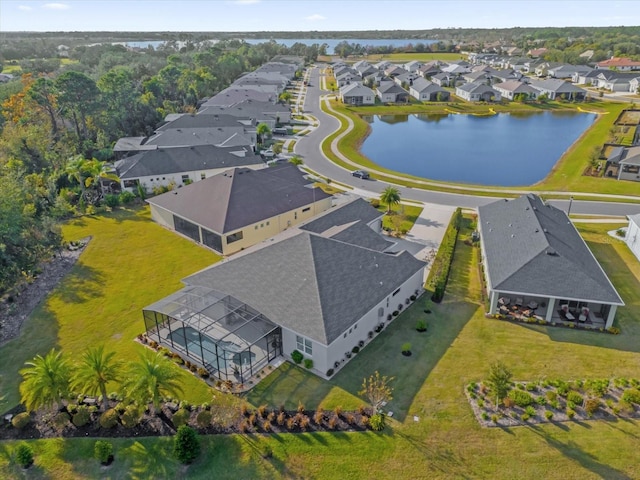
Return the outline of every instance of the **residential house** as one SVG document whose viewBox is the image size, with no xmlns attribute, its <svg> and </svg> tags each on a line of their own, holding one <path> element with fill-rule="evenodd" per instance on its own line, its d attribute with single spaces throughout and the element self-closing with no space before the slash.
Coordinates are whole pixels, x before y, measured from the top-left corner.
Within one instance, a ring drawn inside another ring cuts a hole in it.
<svg viewBox="0 0 640 480">
<path fill-rule="evenodd" d="M 260 102 L 252 100 L 246 100 L 231 106 L 220 105 L 203 107 L 198 111 L 198 115 L 229 115 L 244 118 L 254 118 L 257 124 L 262 123 L 266 123 L 272 129 L 281 124 L 291 124 L 291 112 L 289 107 L 280 103 L 274 104 L 270 102 Z"/>
<path fill-rule="evenodd" d="M 115 162 L 116 173 L 120 179 L 122 189 L 135 192 L 139 183 L 147 191 L 152 191 L 156 187 L 173 185 L 179 187 L 219 174 L 231 168 L 240 167 L 255 169 L 260 169 L 266 166 L 261 157 L 246 147 L 218 147 L 211 145 L 199 145 L 190 147 L 162 148 L 143 151 Z"/>
<path fill-rule="evenodd" d="M 530 59 L 524 62 L 521 71 L 528 74 L 534 74 L 537 67 L 543 64 L 544 64 L 548 63 L 539 58 L 537 59 Z"/>
<path fill-rule="evenodd" d="M 542 47 L 540 48 L 531 49 L 527 52 L 527 56 L 531 57 L 532 58 L 537 58 L 542 56 L 547 52 L 547 48 Z"/>
<path fill-rule="evenodd" d="M 485 84 L 469 83 L 456 87 L 456 95 L 464 100 L 472 102 L 482 101 L 487 102 L 499 102 L 501 99 L 501 94 L 493 88 Z"/>
<path fill-rule="evenodd" d="M 419 68 L 417 73 L 421 76 L 428 79 L 434 75 L 441 73 L 440 64 L 438 61 L 431 61 L 433 62 L 428 62 L 423 65 Z"/>
<path fill-rule="evenodd" d="M 203 108 L 210 106 L 231 106 L 242 102 L 248 100 L 259 102 L 265 102 L 276 103 L 279 97 L 272 92 L 262 92 L 257 90 L 230 86 L 207 100 L 200 106 Z"/>
<path fill-rule="evenodd" d="M 596 69 L 605 69 L 610 70 L 612 69 L 623 72 L 626 71 L 636 71 L 640 70 L 640 61 L 635 61 L 628 58 L 622 57 L 610 57 L 612 58 L 596 63 Z"/>
<path fill-rule="evenodd" d="M 438 85 L 425 79 L 420 77 L 415 80 L 409 90 L 411 96 L 421 101 L 448 101 L 450 97 L 450 92 L 444 89 Z"/>
<path fill-rule="evenodd" d="M 630 89 L 630 81 L 637 77 L 637 73 L 633 73 L 605 70 L 600 70 L 596 77 L 597 83 L 597 87 L 611 91 L 628 92 Z"/>
<path fill-rule="evenodd" d="M 151 207 L 151 218 L 161 225 L 184 235 L 224 255 L 229 255 L 269 238 L 330 208 L 331 197 L 318 188 L 310 188 L 311 182 L 307 180 L 295 165 L 283 164 L 260 170 L 246 168 L 234 168 L 219 174 L 147 200 Z"/>
<path fill-rule="evenodd" d="M 343 103 L 353 105 L 371 105 L 375 103 L 376 92 L 367 87 L 358 83 L 353 83 L 340 88 L 339 95 L 340 99 Z"/>
<path fill-rule="evenodd" d="M 565 79 L 572 79 L 574 75 L 587 74 L 595 69 L 585 65 L 578 65 L 562 64 L 558 66 L 550 68 L 547 71 L 548 77 L 552 78 Z"/>
<path fill-rule="evenodd" d="M 363 78 L 369 75 L 374 74 L 378 74 L 379 72 L 380 71 L 373 66 L 368 64 L 362 66 L 358 68 L 356 68 L 356 70 L 361 78 Z"/>
<path fill-rule="evenodd" d="M 585 85 L 597 85 L 598 81 L 597 77 L 602 71 L 594 69 L 588 72 L 576 72 L 573 74 L 571 79 L 573 83 Z"/>
<path fill-rule="evenodd" d="M 545 77 L 549 75 L 549 70 L 558 68 L 563 65 L 558 62 L 543 62 L 537 65 L 536 65 L 533 72 L 538 77 Z"/>
<path fill-rule="evenodd" d="M 361 82 L 362 78 L 356 73 L 348 72 L 344 72 L 336 77 L 336 82 L 339 88 L 350 84 L 356 82 Z"/>
<path fill-rule="evenodd" d="M 584 100 L 587 93 L 586 91 L 570 83 L 560 79 L 548 79 L 544 80 L 531 80 L 531 86 L 540 91 L 540 94 L 545 94 L 551 100 L 560 99 L 560 98 L 568 100 Z"/>
<path fill-rule="evenodd" d="M 525 100 L 537 98 L 539 91 L 528 84 L 515 80 L 510 80 L 493 85 L 493 88 L 500 93 L 502 98 L 506 98 L 510 100 L 518 99 L 522 96 Z"/>
<path fill-rule="evenodd" d="M 511 200 L 501 200 L 478 208 L 478 227 L 480 235 L 484 271 L 490 308 L 488 313 L 520 314 L 552 323 L 579 323 L 596 328 L 607 328 L 612 327 L 617 308 L 624 305 L 622 299 L 564 211 L 545 203 L 537 195 L 530 194 Z"/>
<path fill-rule="evenodd" d="M 630 249 L 640 262 L 640 214 L 636 214 L 628 217 L 629 221 L 625 237 L 625 242 Z"/>
<path fill-rule="evenodd" d="M 463 63 L 452 63 L 441 67 L 442 72 L 451 74 L 456 75 L 462 75 L 471 72 L 470 64 Z"/>
<path fill-rule="evenodd" d="M 531 60 L 526 57 L 514 57 L 506 59 L 499 65 L 501 68 L 513 70 L 517 72 L 521 72 L 526 71 L 526 66 L 531 64 Z"/>
<path fill-rule="evenodd" d="M 640 181 L 640 146 L 634 146 L 630 147 L 617 147 L 613 148 L 607 160 L 609 164 L 616 165 L 618 166 L 618 180 Z"/>
<path fill-rule="evenodd" d="M 381 71 L 383 71 L 392 66 L 391 62 L 387 61 L 381 61 L 373 65 L 373 67 Z"/>
<path fill-rule="evenodd" d="M 519 80 L 528 83 L 528 78 L 523 76 L 523 74 L 518 71 L 513 70 L 509 69 L 505 69 L 503 70 L 497 70 L 492 73 L 491 76 L 492 83 L 496 83 L 513 80 Z"/>
<path fill-rule="evenodd" d="M 419 61 L 415 60 L 408 62 L 403 65 L 403 68 L 409 72 L 413 73 L 417 73 L 419 69 L 423 66 L 423 63 Z"/>
<path fill-rule="evenodd" d="M 458 77 L 457 75 L 443 72 L 431 76 L 431 80 L 432 82 L 442 87 L 450 87 L 455 86 L 456 80 Z"/>
<path fill-rule="evenodd" d="M 475 71 L 461 75 L 461 78 L 468 83 L 482 83 L 489 84 L 491 83 L 490 78 L 490 74 L 484 71 Z"/>
<path fill-rule="evenodd" d="M 392 81 L 383 81 L 376 87 L 376 94 L 382 103 L 391 103 L 404 102 L 408 101 L 409 93 L 404 89 Z"/>
<path fill-rule="evenodd" d="M 518 47 L 514 46 L 509 46 L 511 47 L 505 47 L 502 49 L 507 55 L 512 56 L 518 56 L 523 54 L 523 50 Z"/>
<path fill-rule="evenodd" d="M 406 252 L 391 255 L 383 253 L 390 244 L 377 233 L 382 214 L 362 200 L 355 200 L 357 210 L 364 210 L 364 218 L 353 217 L 343 210 L 354 210 L 351 204 L 332 209 L 319 219 L 323 226 L 316 228 L 314 221 L 247 250 L 184 279 L 185 288 L 143 309 L 143 313 L 147 336 L 209 371 L 216 378 L 244 384 L 268 364 L 284 357 L 289 359 L 296 350 L 312 361 L 310 371 L 326 379 L 350 360 L 354 346 L 365 347 L 379 327 L 394 318 L 393 313 L 403 309 L 423 291 L 425 264 Z"/>
<path fill-rule="evenodd" d="M 385 76 L 393 78 L 393 77 L 406 73 L 406 70 L 405 70 L 401 67 L 397 65 L 392 65 L 387 68 L 384 72 Z"/>
<path fill-rule="evenodd" d="M 640 76 L 634 78 L 629 81 L 629 92 L 635 94 L 640 94 Z"/>
<path fill-rule="evenodd" d="M 392 79 L 398 85 L 404 88 L 412 85 L 415 79 L 422 78 L 417 72 L 412 73 L 408 72 L 397 76 Z"/>
</svg>

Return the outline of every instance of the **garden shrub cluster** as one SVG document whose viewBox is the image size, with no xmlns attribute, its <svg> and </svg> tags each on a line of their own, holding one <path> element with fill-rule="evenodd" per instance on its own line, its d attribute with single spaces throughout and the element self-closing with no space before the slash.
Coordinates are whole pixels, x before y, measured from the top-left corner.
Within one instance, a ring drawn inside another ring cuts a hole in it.
<svg viewBox="0 0 640 480">
<path fill-rule="evenodd" d="M 454 213 L 450 222 L 430 271 L 427 285 L 433 289 L 432 300 L 438 303 L 443 299 L 449 275 L 450 267 L 452 262 L 459 231 L 462 225 L 462 212 L 459 207 Z"/>
</svg>

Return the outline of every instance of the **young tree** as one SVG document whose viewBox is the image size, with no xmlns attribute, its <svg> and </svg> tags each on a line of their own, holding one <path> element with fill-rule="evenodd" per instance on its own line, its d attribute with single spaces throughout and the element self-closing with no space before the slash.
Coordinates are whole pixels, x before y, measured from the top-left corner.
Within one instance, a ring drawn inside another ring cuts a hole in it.
<svg viewBox="0 0 640 480">
<path fill-rule="evenodd" d="M 389 186 L 381 193 L 380 198 L 380 202 L 387 204 L 387 215 L 391 212 L 392 207 L 399 204 L 401 199 L 399 190 L 397 188 Z"/>
<path fill-rule="evenodd" d="M 119 382 L 122 363 L 114 359 L 115 352 L 105 352 L 103 344 L 101 346 L 90 348 L 82 355 L 81 362 L 76 366 L 75 373 L 72 380 L 72 386 L 87 394 L 94 395 L 101 394 L 103 399 L 103 411 L 108 410 L 108 402 L 106 386 L 110 382 Z"/>
<path fill-rule="evenodd" d="M 297 166 L 302 165 L 303 163 L 303 161 L 301 157 L 297 155 L 293 155 L 289 160 L 289 163 L 291 163 Z"/>
<path fill-rule="evenodd" d="M 285 91 L 279 95 L 279 101 L 284 104 L 289 104 L 291 100 L 292 96 L 290 92 Z"/>
<path fill-rule="evenodd" d="M 20 371 L 24 379 L 19 388 L 22 402 L 29 412 L 42 407 L 56 407 L 69 392 L 70 374 L 69 362 L 63 357 L 61 352 L 57 352 L 53 349 L 44 356 L 38 355 L 32 360 L 25 363 L 26 367 Z"/>
<path fill-rule="evenodd" d="M 512 374 L 505 364 L 499 361 L 491 364 L 489 371 L 489 376 L 487 380 L 487 384 L 492 392 L 496 397 L 496 407 L 505 398 L 511 389 L 511 384 Z"/>
<path fill-rule="evenodd" d="M 145 405 L 151 402 L 157 410 L 163 397 L 168 396 L 179 396 L 182 392 L 182 387 L 180 379 L 180 371 L 161 353 L 145 352 L 138 362 L 134 362 L 130 364 L 123 386 L 125 393 L 140 404 Z"/>
<path fill-rule="evenodd" d="M 193 429 L 185 425 L 179 427 L 174 439 L 174 455 L 182 464 L 190 464 L 200 453 L 200 444 L 197 433 Z"/>
<path fill-rule="evenodd" d="M 367 398 L 373 407 L 375 412 L 379 411 L 383 403 L 391 401 L 393 389 L 389 384 L 396 378 L 394 377 L 381 376 L 377 370 L 372 376 L 363 380 L 362 389 L 358 394 Z"/>
<path fill-rule="evenodd" d="M 265 123 L 259 123 L 256 127 L 256 133 L 258 137 L 257 140 L 258 144 L 261 145 L 264 143 L 265 137 L 271 134 L 271 130 L 267 124 Z"/>
</svg>

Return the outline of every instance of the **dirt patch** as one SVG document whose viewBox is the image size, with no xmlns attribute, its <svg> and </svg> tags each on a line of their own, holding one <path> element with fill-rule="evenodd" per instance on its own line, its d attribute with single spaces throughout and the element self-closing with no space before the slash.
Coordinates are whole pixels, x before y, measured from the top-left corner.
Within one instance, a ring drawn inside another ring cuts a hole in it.
<svg viewBox="0 0 640 480">
<path fill-rule="evenodd" d="M 19 336 L 23 323 L 44 298 L 55 288 L 62 279 L 73 267 L 89 241 L 89 237 L 71 244 L 40 265 L 41 273 L 31 282 L 24 282 L 16 286 L 13 291 L 5 295 L 0 303 L 0 346 Z"/>
</svg>

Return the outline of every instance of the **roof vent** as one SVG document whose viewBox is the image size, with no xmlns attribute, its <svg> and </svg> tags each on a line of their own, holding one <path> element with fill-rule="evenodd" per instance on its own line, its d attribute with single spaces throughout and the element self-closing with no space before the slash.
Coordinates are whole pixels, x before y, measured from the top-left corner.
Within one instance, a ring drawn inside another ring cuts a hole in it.
<svg viewBox="0 0 640 480">
<path fill-rule="evenodd" d="M 550 247 L 546 249 L 546 254 L 552 256 L 556 256 L 558 255 L 555 249 L 554 249 Z"/>
<path fill-rule="evenodd" d="M 515 238 L 515 235 L 513 234 L 511 234 L 511 238 Z"/>
<path fill-rule="evenodd" d="M 546 228 L 544 229 L 543 230 L 544 233 L 548 233 L 548 231 Z"/>
<path fill-rule="evenodd" d="M 538 233 L 539 231 L 538 227 L 537 229 L 536 227 L 535 232 Z"/>
</svg>

